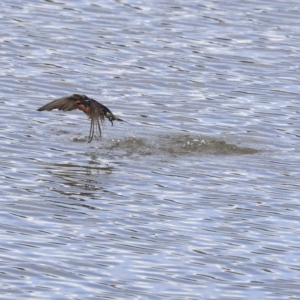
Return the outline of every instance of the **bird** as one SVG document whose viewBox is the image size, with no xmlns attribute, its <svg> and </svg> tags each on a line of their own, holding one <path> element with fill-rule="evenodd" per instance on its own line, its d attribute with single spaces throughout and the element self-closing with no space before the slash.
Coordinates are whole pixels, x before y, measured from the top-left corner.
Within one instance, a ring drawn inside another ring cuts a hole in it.
<svg viewBox="0 0 300 300">
<path fill-rule="evenodd" d="M 101 126 L 104 122 L 106 117 L 110 121 L 113 127 L 113 121 L 117 120 L 118 121 L 127 122 L 115 116 L 106 106 L 91 98 L 85 95 L 78 94 L 74 94 L 69 96 L 59 98 L 52 101 L 37 109 L 37 111 L 50 111 L 54 109 L 65 111 L 69 111 L 73 110 L 78 109 L 84 112 L 91 120 L 90 127 L 88 142 L 89 144 L 93 140 L 95 131 L 95 126 L 98 130 L 100 138 L 101 136 Z"/>
</svg>

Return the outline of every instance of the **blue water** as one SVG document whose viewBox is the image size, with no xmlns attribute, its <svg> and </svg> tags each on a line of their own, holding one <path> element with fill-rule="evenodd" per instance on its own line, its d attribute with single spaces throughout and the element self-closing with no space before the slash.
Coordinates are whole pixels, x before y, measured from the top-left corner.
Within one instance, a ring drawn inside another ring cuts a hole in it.
<svg viewBox="0 0 300 300">
<path fill-rule="evenodd" d="M 299 128 L 299 18 L 300 8 L 297 1 L 245 1 L 241 3 L 222 1 L 76 1 L 13 1 L 1 1 L 0 56 L 1 102 L 0 147 L 1 176 L 0 267 L 0 299 L 7 299 L 226 299 L 300 299 L 299 280 L 300 217 Z M 118 116 L 130 123 L 104 123 L 103 136 L 88 144 L 89 120 L 80 111 L 64 112 L 60 111 L 38 112 L 38 108 L 54 99 L 75 93 L 86 94 L 104 104 Z"/>
</svg>

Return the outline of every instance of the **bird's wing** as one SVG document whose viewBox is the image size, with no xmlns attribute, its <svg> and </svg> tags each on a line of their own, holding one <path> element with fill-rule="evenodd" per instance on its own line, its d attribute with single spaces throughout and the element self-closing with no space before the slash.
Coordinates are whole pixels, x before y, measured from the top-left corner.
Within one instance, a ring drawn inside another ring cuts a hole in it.
<svg viewBox="0 0 300 300">
<path fill-rule="evenodd" d="M 97 106 L 97 110 L 103 114 L 103 120 L 105 116 L 111 123 L 113 126 L 113 122 L 114 120 L 123 121 L 123 120 L 118 118 L 104 105 L 96 101 L 95 102 L 95 106 Z"/>
<path fill-rule="evenodd" d="M 106 115 L 106 112 L 110 110 L 103 105 L 95 100 L 91 99 L 91 114 L 98 118 L 103 122 Z"/>
<path fill-rule="evenodd" d="M 103 125 L 104 119 L 105 114 L 101 104 L 96 101 L 97 100 L 89 99 L 91 100 L 90 105 L 90 110 L 88 114 L 91 120 L 89 137 L 89 141 L 87 142 L 91 142 L 94 136 L 95 132 L 95 128 L 96 126 L 96 131 L 98 130 L 100 138 L 101 136 L 101 125 Z"/>
<path fill-rule="evenodd" d="M 107 114 L 113 115 L 111 111 L 104 105 L 94 100 L 95 104 L 96 107 L 97 105 L 97 109 L 102 112 L 103 116 L 107 116 Z"/>
<path fill-rule="evenodd" d="M 45 110 L 49 111 L 55 109 L 66 111 L 70 111 L 76 109 L 77 109 L 76 102 L 81 100 L 81 95 L 74 94 L 74 95 L 69 96 L 60 98 L 53 101 L 39 108 L 38 111 L 43 111 Z"/>
</svg>

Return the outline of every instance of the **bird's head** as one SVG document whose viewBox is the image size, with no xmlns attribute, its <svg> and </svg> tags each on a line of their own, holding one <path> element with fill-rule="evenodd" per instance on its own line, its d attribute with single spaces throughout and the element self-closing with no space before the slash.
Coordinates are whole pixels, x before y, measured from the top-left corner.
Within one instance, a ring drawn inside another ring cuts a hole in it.
<svg viewBox="0 0 300 300">
<path fill-rule="evenodd" d="M 81 106 L 83 105 L 85 107 L 89 107 L 91 103 L 91 99 L 89 98 L 85 95 L 76 95 L 78 99 L 75 103 L 77 106 Z"/>
<path fill-rule="evenodd" d="M 78 100 L 75 103 L 78 109 L 83 111 L 84 112 L 89 115 L 91 107 L 91 99 L 89 98 L 85 95 L 76 95 Z"/>
<path fill-rule="evenodd" d="M 86 107 L 90 106 L 91 101 L 90 97 L 89 99 L 86 95 L 81 95 L 81 98 L 80 103 L 84 105 Z"/>
</svg>

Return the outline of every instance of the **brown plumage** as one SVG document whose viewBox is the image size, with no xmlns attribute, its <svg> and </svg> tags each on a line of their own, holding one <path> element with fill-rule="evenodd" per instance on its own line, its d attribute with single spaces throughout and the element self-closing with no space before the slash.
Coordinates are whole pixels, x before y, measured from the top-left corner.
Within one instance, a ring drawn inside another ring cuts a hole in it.
<svg viewBox="0 0 300 300">
<path fill-rule="evenodd" d="M 55 109 L 65 111 L 69 111 L 77 109 L 81 110 L 86 113 L 91 120 L 89 136 L 89 144 L 93 139 L 95 130 L 95 126 L 98 128 L 99 134 L 101 138 L 101 127 L 106 117 L 110 121 L 113 126 L 113 120 L 124 121 L 116 117 L 107 107 L 93 99 L 90 98 L 85 95 L 73 94 L 73 95 L 57 99 L 43 106 L 36 110 L 41 111 L 45 111 L 43 110 L 49 111 Z"/>
</svg>

